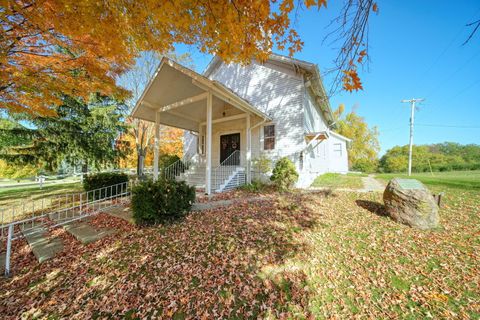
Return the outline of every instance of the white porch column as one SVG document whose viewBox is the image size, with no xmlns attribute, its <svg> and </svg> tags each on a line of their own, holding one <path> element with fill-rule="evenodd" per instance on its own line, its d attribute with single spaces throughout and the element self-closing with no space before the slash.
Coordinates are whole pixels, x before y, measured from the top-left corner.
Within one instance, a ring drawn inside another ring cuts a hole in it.
<svg viewBox="0 0 480 320">
<path fill-rule="evenodd" d="M 158 160 L 159 162 L 160 142 L 160 112 L 156 112 L 155 119 L 155 124 L 154 128 L 155 132 L 154 147 L 154 157 L 153 172 L 153 176 L 154 180 L 158 180 L 159 170 L 159 165 Z"/>
<path fill-rule="evenodd" d="M 205 179 L 206 184 L 206 188 L 205 192 L 209 195 L 211 194 L 211 177 L 212 169 L 211 171 L 212 161 L 212 122 L 212 93 L 208 92 L 207 98 L 206 121 L 206 181 Z"/>
<path fill-rule="evenodd" d="M 251 123 L 250 114 L 247 114 L 246 121 L 246 181 L 247 183 L 251 183 Z"/>
</svg>

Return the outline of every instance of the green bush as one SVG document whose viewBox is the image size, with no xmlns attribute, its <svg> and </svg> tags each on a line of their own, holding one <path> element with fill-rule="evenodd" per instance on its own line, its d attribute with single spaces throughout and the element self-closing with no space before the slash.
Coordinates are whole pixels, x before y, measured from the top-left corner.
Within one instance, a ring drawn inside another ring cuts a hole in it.
<svg viewBox="0 0 480 320">
<path fill-rule="evenodd" d="M 180 159 L 177 155 L 165 154 L 159 156 L 159 167 L 162 168 L 166 168 L 174 163 Z"/>
<path fill-rule="evenodd" d="M 180 182 L 172 180 L 161 179 L 157 181 L 148 180 L 134 187 L 132 191 L 132 196 L 131 205 L 134 219 L 136 224 L 143 225 L 149 225 L 164 222 L 172 221 L 185 215 L 190 210 L 195 198 L 195 188 L 187 185 L 184 181 Z"/>
<path fill-rule="evenodd" d="M 355 163 L 352 164 L 352 170 L 356 171 L 360 171 L 364 173 L 372 173 L 377 171 L 378 167 L 378 161 L 376 160 L 373 161 L 369 159 L 357 159 Z"/>
<path fill-rule="evenodd" d="M 258 193 L 264 190 L 265 190 L 268 185 L 258 180 L 252 180 L 252 182 L 248 184 L 243 185 L 241 188 L 241 189 L 249 192 Z"/>
<path fill-rule="evenodd" d="M 85 191 L 89 191 L 96 190 L 101 188 L 113 186 L 118 185 L 115 187 L 102 189 L 99 191 L 91 193 L 91 198 L 98 199 L 106 197 L 114 196 L 121 193 L 126 191 L 126 186 L 119 185 L 129 181 L 128 174 L 122 173 L 114 173 L 109 172 L 103 173 L 91 174 L 84 177 L 83 182 L 83 186 Z"/>
<path fill-rule="evenodd" d="M 285 191 L 291 188 L 298 180 L 299 175 L 296 170 L 295 166 L 292 161 L 285 157 L 280 159 L 276 162 L 275 166 L 272 172 L 272 175 L 270 179 L 280 191 Z"/>
</svg>

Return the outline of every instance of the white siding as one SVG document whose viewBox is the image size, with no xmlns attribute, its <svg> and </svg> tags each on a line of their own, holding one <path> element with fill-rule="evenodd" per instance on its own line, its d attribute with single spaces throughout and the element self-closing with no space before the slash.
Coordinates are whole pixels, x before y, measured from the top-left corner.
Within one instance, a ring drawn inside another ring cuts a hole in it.
<svg viewBox="0 0 480 320">
<path fill-rule="evenodd" d="M 221 82 L 235 93 L 272 118 L 275 125 L 276 135 L 275 150 L 264 151 L 262 142 L 263 126 L 258 127 L 252 131 L 252 158 L 258 157 L 262 153 L 268 156 L 274 161 L 283 156 L 288 156 L 294 160 L 298 167 L 299 152 L 305 147 L 304 132 L 303 126 L 304 122 L 303 101 L 304 84 L 302 76 L 287 68 L 269 63 L 264 65 L 254 62 L 248 66 L 221 63 L 208 78 Z"/>
<path fill-rule="evenodd" d="M 330 152 L 328 153 L 329 157 L 329 172 L 345 173 L 348 172 L 348 160 L 347 145 L 345 140 L 339 138 L 332 134 L 328 140 L 327 140 L 329 144 L 329 148 Z M 340 147 L 341 153 L 337 152 Z"/>
<path fill-rule="evenodd" d="M 326 122 L 310 91 L 304 84 L 303 77 L 287 66 L 282 66 L 272 63 L 261 64 L 254 61 L 251 65 L 246 66 L 220 63 L 212 69 L 209 78 L 220 82 L 273 119 L 271 123 L 275 125 L 276 140 L 274 150 L 263 150 L 263 124 L 252 130 L 252 159 L 262 154 L 275 161 L 282 157 L 287 156 L 294 161 L 300 176 L 297 187 L 308 187 L 318 175 L 327 172 L 348 172 L 348 160 L 345 140 L 333 136 L 312 148 L 305 150 L 307 143 L 305 139 L 305 133 L 324 131 L 328 130 Z M 216 144 L 220 133 L 237 131 L 241 133 L 242 150 L 244 150 L 245 132 L 243 126 L 229 126 L 221 128 L 214 125 L 213 155 L 214 163 L 218 162 L 218 153 Z M 336 143 L 340 143 L 341 153 L 332 154 Z"/>
<path fill-rule="evenodd" d="M 304 122 L 305 131 L 309 133 L 315 132 L 326 131 L 327 129 L 327 124 L 319 108 L 315 102 L 309 89 L 304 90 L 304 111 L 305 117 L 304 115 L 305 124 Z"/>
</svg>

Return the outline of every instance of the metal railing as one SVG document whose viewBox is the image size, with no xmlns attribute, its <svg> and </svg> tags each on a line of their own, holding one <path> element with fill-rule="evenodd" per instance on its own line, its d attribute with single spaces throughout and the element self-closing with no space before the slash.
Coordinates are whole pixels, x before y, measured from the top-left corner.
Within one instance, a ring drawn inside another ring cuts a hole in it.
<svg viewBox="0 0 480 320">
<path fill-rule="evenodd" d="M 181 159 L 177 161 L 165 168 L 163 174 L 166 179 L 181 179 L 185 172 L 189 170 L 192 166 L 197 165 L 202 163 L 203 159 L 199 154 L 192 155 L 185 156 Z"/>
<path fill-rule="evenodd" d="M 130 181 L 85 192 L 74 194 L 69 198 L 67 197 L 63 206 L 59 206 L 52 208 L 43 207 L 42 210 L 34 211 L 30 217 L 19 220 L 14 220 L 8 223 L 0 225 L 0 240 L 6 240 L 7 246 L 5 264 L 5 275 L 9 276 L 10 268 L 11 245 L 12 241 L 20 238 L 26 235 L 45 231 L 45 229 L 38 227 L 53 228 L 62 225 L 94 215 L 107 208 L 128 202 L 130 198 L 131 189 L 136 183 L 136 181 Z"/>
<path fill-rule="evenodd" d="M 240 151 L 241 150 L 236 150 L 231 154 L 218 166 L 213 170 L 212 190 L 217 191 L 217 190 L 221 192 L 220 188 L 224 184 L 228 183 L 228 179 L 232 178 L 233 174 L 238 171 L 239 168 L 244 168 L 241 164 L 244 160 L 244 152 Z"/>
</svg>

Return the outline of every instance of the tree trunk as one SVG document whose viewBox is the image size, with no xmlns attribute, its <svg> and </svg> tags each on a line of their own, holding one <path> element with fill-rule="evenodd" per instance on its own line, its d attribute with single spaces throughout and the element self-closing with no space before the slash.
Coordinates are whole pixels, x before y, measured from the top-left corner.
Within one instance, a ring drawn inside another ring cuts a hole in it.
<svg viewBox="0 0 480 320">
<path fill-rule="evenodd" d="M 139 176 L 143 176 L 144 174 L 144 166 L 146 151 L 146 149 L 138 148 L 137 151 L 137 175 Z"/>
<path fill-rule="evenodd" d="M 85 161 L 82 166 L 82 172 L 86 174 L 87 172 L 88 174 L 88 160 L 85 160 Z"/>
</svg>

